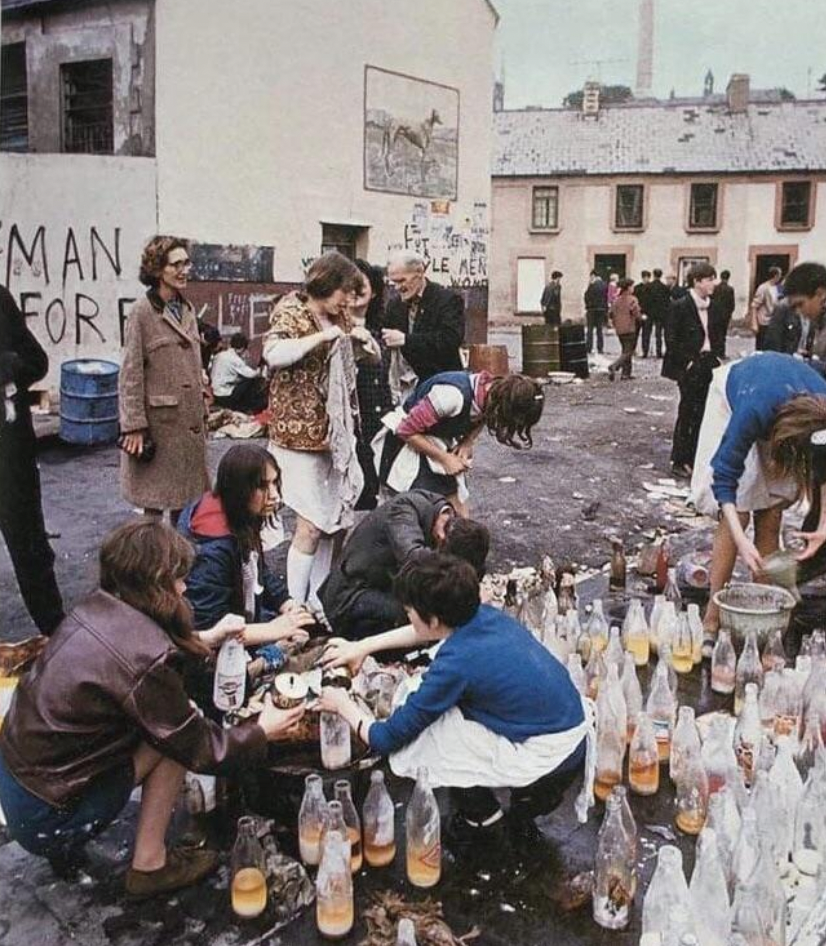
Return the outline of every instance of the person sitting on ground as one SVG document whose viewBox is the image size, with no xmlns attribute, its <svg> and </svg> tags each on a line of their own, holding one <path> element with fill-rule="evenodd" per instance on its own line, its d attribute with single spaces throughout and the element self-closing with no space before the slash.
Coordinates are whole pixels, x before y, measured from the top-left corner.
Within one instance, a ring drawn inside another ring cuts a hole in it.
<svg viewBox="0 0 826 946">
<path fill-rule="evenodd" d="M 393 582 L 403 564 L 435 549 L 451 552 L 470 562 L 481 580 L 489 547 L 489 534 L 486 527 L 471 520 L 457 518 L 451 504 L 440 494 L 423 490 L 413 490 L 395 496 L 364 518 L 350 535 L 339 560 L 319 592 L 326 616 L 335 634 L 348 639 L 367 637 L 408 623 L 405 610 L 393 593 Z"/>
<path fill-rule="evenodd" d="M 192 606 L 195 629 L 212 627 L 228 614 L 241 615 L 247 621 L 241 638 L 264 663 L 252 669 L 276 670 L 284 663 L 285 653 L 277 643 L 303 643 L 308 638 L 304 628 L 315 623 L 311 614 L 289 599 L 286 584 L 275 576 L 267 565 L 262 545 L 262 530 L 269 518 L 275 515 L 280 501 L 280 476 L 274 457 L 260 445 L 246 443 L 233 446 L 223 456 L 218 468 L 214 490 L 206 493 L 182 512 L 177 529 L 196 549 L 196 557 L 188 578 L 186 596 Z"/>
<path fill-rule="evenodd" d="M 248 337 L 243 332 L 235 332 L 230 339 L 230 347 L 226 350 L 218 352 L 213 359 L 211 369 L 211 381 L 215 405 L 249 414 L 257 414 L 265 410 L 268 404 L 268 385 L 260 370 L 249 365 L 245 358 L 249 345 Z"/>
<path fill-rule="evenodd" d="M 29 673 L 20 680 L 0 732 L 0 797 L 9 835 L 30 853 L 46 857 L 60 874 L 70 874 L 82 858 L 84 845 L 116 819 L 138 784 L 142 790 L 132 862 L 124 880 L 129 896 L 145 897 L 194 884 L 217 867 L 218 857 L 215 851 L 185 847 L 167 849 L 165 836 L 186 770 L 223 774 L 267 760 L 267 742 L 280 739 L 301 717 L 304 709 L 278 710 L 267 695 L 262 713 L 256 720 L 226 730 L 208 720 L 191 704 L 177 669 L 181 656 L 201 657 L 209 651 L 193 634 L 190 611 L 183 595 L 194 552 L 180 534 L 155 520 L 139 519 L 120 526 L 106 537 L 100 551 L 100 588 L 78 604 L 59 626 Z"/>
<path fill-rule="evenodd" d="M 480 604 L 478 575 L 469 563 L 440 552 L 408 562 L 398 576 L 394 590 L 407 611 L 412 627 L 385 634 L 391 646 L 412 646 L 437 639 L 443 642 L 417 688 L 388 719 L 378 722 L 361 710 L 344 689 L 324 688 L 321 699 L 322 709 L 339 713 L 372 751 L 388 756 L 394 774 L 413 778 L 421 765 L 427 768 L 432 785 L 451 787 L 457 815 L 453 826 L 458 839 L 483 838 L 504 814 L 491 788 L 512 788 L 509 823 L 519 836 L 537 837 L 533 819 L 554 809 L 561 801 L 565 790 L 583 771 L 592 719 L 564 666 L 524 627 L 500 610 Z"/>
<path fill-rule="evenodd" d="M 498 442 L 518 449 L 532 446 L 531 430 L 541 419 L 545 396 L 539 383 L 523 375 L 514 374 L 497 378 L 484 371 L 477 373 L 457 371 L 436 374 L 418 386 L 400 408 L 382 418 L 387 432 L 383 440 L 374 440 L 374 450 L 379 449 L 379 480 L 394 493 L 416 488 L 429 490 L 445 495 L 460 515 L 467 515 L 466 501 L 468 493 L 463 474 L 472 467 L 473 444 L 486 426 Z"/>
<path fill-rule="evenodd" d="M 712 596 L 730 581 L 738 552 L 755 577 L 762 574 L 765 556 L 778 549 L 783 510 L 803 496 L 812 497 L 810 438 L 813 433 L 826 428 L 826 379 L 801 359 L 774 352 L 758 352 L 738 362 L 726 364 L 714 371 L 702 422 L 689 499 L 698 512 L 717 518 L 710 574 L 710 601 L 703 621 L 709 642 L 716 636 L 720 614 Z M 809 517 L 801 536 L 806 539 L 806 547 L 797 557 L 801 562 L 812 558 L 826 540 L 826 503 L 822 503 L 824 487 L 819 488 L 822 511 L 815 523 Z M 754 539 L 747 538 L 745 530 L 753 513 Z"/>
</svg>

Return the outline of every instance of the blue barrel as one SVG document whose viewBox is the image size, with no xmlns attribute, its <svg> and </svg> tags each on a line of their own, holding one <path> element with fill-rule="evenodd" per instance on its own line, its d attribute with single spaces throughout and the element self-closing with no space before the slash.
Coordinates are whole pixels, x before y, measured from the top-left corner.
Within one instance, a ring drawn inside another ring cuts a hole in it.
<svg viewBox="0 0 826 946">
<path fill-rule="evenodd" d="M 79 359 L 61 364 L 60 408 L 60 438 L 69 443 L 83 445 L 97 445 L 114 443 L 117 439 L 119 430 L 118 385 L 119 366 L 112 362 L 96 359 Z"/>
</svg>

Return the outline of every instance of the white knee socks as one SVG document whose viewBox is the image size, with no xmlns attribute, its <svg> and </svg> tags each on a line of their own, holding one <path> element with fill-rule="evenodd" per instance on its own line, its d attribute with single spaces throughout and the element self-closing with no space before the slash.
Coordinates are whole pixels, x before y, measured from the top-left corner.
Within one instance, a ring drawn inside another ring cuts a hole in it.
<svg viewBox="0 0 826 946">
<path fill-rule="evenodd" d="M 290 598 L 301 604 L 307 603 L 310 587 L 310 578 L 313 567 L 314 555 L 298 551 L 291 543 L 287 556 L 287 585 Z"/>
<path fill-rule="evenodd" d="M 312 609 L 324 611 L 318 596 L 318 590 L 330 572 L 333 552 L 333 538 L 322 538 L 319 542 L 312 563 L 312 568 L 309 579 L 309 590 L 308 603 Z"/>
</svg>

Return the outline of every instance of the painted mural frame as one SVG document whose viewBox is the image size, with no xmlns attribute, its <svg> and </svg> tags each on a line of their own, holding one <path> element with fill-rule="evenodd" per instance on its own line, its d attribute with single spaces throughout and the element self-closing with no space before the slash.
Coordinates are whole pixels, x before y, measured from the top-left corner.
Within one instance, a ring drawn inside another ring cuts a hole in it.
<svg viewBox="0 0 826 946">
<path fill-rule="evenodd" d="M 419 197 L 455 201 L 458 195 L 460 106 L 460 92 L 458 88 L 367 64 L 364 75 L 364 127 L 363 174 L 365 190 Z"/>
</svg>

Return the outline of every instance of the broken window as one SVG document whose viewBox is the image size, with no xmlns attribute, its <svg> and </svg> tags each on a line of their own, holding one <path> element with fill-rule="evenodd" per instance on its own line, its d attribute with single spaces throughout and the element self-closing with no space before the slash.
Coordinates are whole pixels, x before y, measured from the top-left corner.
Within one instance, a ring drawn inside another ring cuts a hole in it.
<svg viewBox="0 0 826 946">
<path fill-rule="evenodd" d="M 643 229 L 643 209 L 644 187 L 640 185 L 618 185 L 616 189 L 615 229 Z"/>
<path fill-rule="evenodd" d="M 532 229 L 558 229 L 558 186 L 533 188 L 532 222 Z"/>
<path fill-rule="evenodd" d="M 61 64 L 63 124 L 63 151 L 71 153 L 113 154 L 113 75 L 111 59 L 105 59 Z"/>
<path fill-rule="evenodd" d="M 714 183 L 697 183 L 691 184 L 690 193 L 689 229 L 713 229 L 717 227 L 718 199 L 718 185 Z"/>
<path fill-rule="evenodd" d="M 810 208 L 812 189 L 812 184 L 808 181 L 797 181 L 795 182 L 783 182 L 782 187 L 780 225 L 784 227 L 798 228 L 810 226 Z"/>
<path fill-rule="evenodd" d="M 25 42 L 6 44 L 2 48 L 2 58 L 0 62 L 0 151 L 21 152 L 28 152 L 28 116 L 26 51 Z"/>
</svg>

